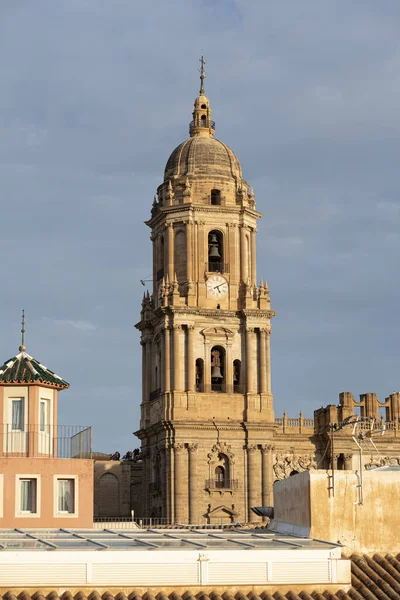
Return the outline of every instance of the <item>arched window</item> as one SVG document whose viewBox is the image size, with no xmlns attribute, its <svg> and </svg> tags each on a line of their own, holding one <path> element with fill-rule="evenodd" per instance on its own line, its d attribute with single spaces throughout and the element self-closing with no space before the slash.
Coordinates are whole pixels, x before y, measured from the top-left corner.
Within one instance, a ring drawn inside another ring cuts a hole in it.
<svg viewBox="0 0 400 600">
<path fill-rule="evenodd" d="M 203 377 L 204 369 L 204 362 L 201 358 L 197 358 L 195 364 L 195 374 L 196 380 L 195 384 L 196 388 L 196 392 L 203 392 L 204 390 L 204 381 Z"/>
<path fill-rule="evenodd" d="M 201 118 L 201 127 L 205 127 L 207 126 L 206 123 L 206 119 L 207 119 L 206 115 L 202 115 Z"/>
<path fill-rule="evenodd" d="M 216 189 L 212 189 L 211 192 L 211 205 L 220 205 L 221 203 L 221 194 L 220 190 Z"/>
<path fill-rule="evenodd" d="M 202 109 L 206 109 L 208 107 L 204 104 L 202 104 L 201 107 Z"/>
<path fill-rule="evenodd" d="M 214 346 L 211 350 L 211 390 L 217 392 L 225 392 L 225 351 L 223 347 L 219 346 Z"/>
<path fill-rule="evenodd" d="M 224 273 L 223 241 L 223 234 L 219 231 L 211 231 L 208 236 L 208 270 L 211 272 L 217 272 Z"/>
<path fill-rule="evenodd" d="M 233 389 L 234 393 L 241 393 L 241 361 L 237 359 L 233 361 Z"/>
<path fill-rule="evenodd" d="M 218 465 L 215 469 L 215 480 L 214 478 L 215 484 L 215 488 L 225 488 L 226 486 L 225 471 L 224 467 Z"/>
</svg>

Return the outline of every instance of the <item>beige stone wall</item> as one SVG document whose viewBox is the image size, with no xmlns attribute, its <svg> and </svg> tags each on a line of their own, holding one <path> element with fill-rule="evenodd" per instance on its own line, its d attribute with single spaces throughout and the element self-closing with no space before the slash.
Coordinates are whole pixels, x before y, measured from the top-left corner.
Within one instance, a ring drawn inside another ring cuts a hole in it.
<svg viewBox="0 0 400 600">
<path fill-rule="evenodd" d="M 388 471 L 364 471 L 362 479 L 362 496 L 360 496 L 360 478 L 356 471 L 335 472 L 334 491 L 329 489 L 332 482 L 327 471 L 312 471 L 297 475 L 276 483 L 274 487 L 275 519 L 301 527 L 310 527 L 311 537 L 344 544 L 345 552 L 361 552 L 366 553 L 385 552 L 399 553 L 400 549 L 400 538 L 398 534 L 400 530 L 400 472 Z"/>
<path fill-rule="evenodd" d="M 137 516 L 143 516 L 142 511 L 142 464 L 129 461 L 124 461 L 96 460 L 94 463 L 94 514 L 98 517 L 130 517 L 132 508 Z"/>
</svg>

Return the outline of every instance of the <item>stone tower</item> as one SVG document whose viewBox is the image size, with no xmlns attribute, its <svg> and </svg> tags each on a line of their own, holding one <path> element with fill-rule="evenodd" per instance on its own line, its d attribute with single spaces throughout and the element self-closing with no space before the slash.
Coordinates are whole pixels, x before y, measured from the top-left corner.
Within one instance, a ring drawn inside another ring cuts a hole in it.
<svg viewBox="0 0 400 600">
<path fill-rule="evenodd" d="M 256 260 L 256 224 L 261 215 L 256 209 L 254 191 L 243 178 L 239 160 L 230 148 L 214 137 L 215 124 L 211 119 L 210 103 L 204 92 L 204 64 L 201 60 L 201 88 L 194 104 L 193 119 L 189 127 L 190 136 L 173 151 L 166 164 L 163 183 L 159 186 L 147 224 L 150 228 L 153 247 L 153 291 L 144 296 L 140 321 L 137 326 L 141 333 L 143 372 L 140 430 L 136 434 L 141 440 L 144 459 L 144 516 L 162 516 L 174 522 L 191 523 L 256 519 L 249 507 L 271 504 L 272 491 L 272 448 L 265 442 L 273 437 L 274 425 L 273 398 L 271 390 L 270 341 L 272 311 L 267 283 L 261 280 L 257 285 Z"/>
</svg>

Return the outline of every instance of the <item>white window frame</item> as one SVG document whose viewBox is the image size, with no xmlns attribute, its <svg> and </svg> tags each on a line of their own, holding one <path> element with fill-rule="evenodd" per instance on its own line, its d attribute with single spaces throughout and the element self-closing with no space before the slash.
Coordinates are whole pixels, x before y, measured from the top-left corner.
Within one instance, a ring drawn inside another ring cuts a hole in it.
<svg viewBox="0 0 400 600">
<path fill-rule="evenodd" d="M 10 404 L 10 421 L 11 431 L 14 432 L 24 432 L 26 429 L 26 424 L 25 403 L 25 397 L 21 396 L 14 396 L 16 397 L 11 397 L 9 398 Z M 22 428 L 13 429 L 13 425 L 12 420 L 13 406 L 13 402 L 15 402 L 17 401 L 21 402 L 22 406 L 22 420 L 23 418 Z"/>
<path fill-rule="evenodd" d="M 79 518 L 79 488 L 78 490 L 79 482 L 79 476 L 75 475 L 67 474 L 57 474 L 53 476 L 53 516 L 56 518 Z M 60 512 L 58 509 L 58 493 L 59 489 L 58 482 L 60 480 L 66 480 L 64 479 L 74 480 L 74 513 Z"/>
<path fill-rule="evenodd" d="M 22 518 L 40 518 L 41 514 L 41 476 L 38 474 L 16 474 L 15 501 L 15 517 Z M 21 480 L 25 480 L 27 479 L 36 480 L 36 512 L 34 513 L 26 511 L 22 511 L 20 508 L 21 488 Z"/>
</svg>

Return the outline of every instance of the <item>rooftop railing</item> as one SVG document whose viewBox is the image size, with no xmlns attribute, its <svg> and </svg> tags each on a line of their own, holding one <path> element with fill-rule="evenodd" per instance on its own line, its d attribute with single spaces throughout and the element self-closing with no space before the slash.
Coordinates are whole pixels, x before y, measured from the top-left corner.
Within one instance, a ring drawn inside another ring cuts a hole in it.
<svg viewBox="0 0 400 600">
<path fill-rule="evenodd" d="M 200 127 L 198 128 L 203 128 L 208 129 L 209 127 L 204 123 L 200 123 L 202 124 L 198 125 L 192 120 L 189 125 L 189 131 L 190 135 L 192 134 L 194 129 Z M 215 122 L 211 120 L 209 122 L 211 128 L 215 130 Z"/>
<path fill-rule="evenodd" d="M 33 457 L 66 458 L 92 458 L 92 428 L 85 426 L 55 425 L 37 424 L 21 425 L 17 428 L 15 424 L 2 424 L 0 428 L 0 456 L 7 457 Z"/>
</svg>

